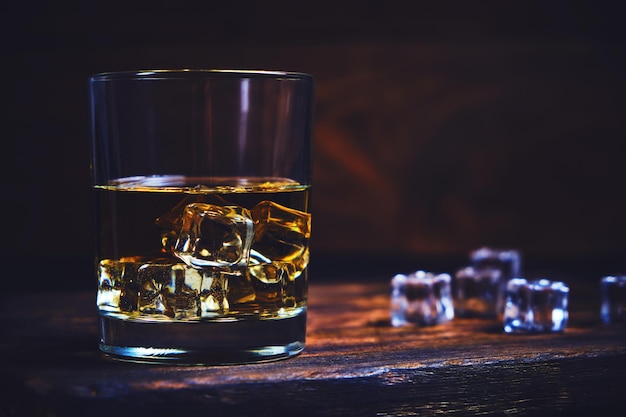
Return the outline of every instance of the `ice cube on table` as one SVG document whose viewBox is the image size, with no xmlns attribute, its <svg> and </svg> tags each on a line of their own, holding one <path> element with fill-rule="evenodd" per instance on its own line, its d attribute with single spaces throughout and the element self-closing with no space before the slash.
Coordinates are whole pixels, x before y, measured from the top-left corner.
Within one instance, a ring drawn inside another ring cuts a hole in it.
<svg viewBox="0 0 626 417">
<path fill-rule="evenodd" d="M 451 295 L 451 278 L 449 274 L 438 274 L 422 271 L 417 271 L 409 275 L 397 274 L 391 279 L 391 324 L 395 327 L 411 325 L 429 326 L 444 323 L 454 318 L 454 310 Z"/>
<path fill-rule="evenodd" d="M 221 206 L 205 203 L 192 203 L 185 207 L 182 219 L 181 229 L 178 235 L 174 250 L 174 254 L 188 265 L 195 268 L 212 267 L 224 272 L 239 273 L 244 270 L 248 263 L 253 233 L 253 222 L 249 211 L 243 207 L 235 206 Z"/>
<path fill-rule="evenodd" d="M 482 247 L 475 250 L 470 253 L 470 264 L 475 270 L 492 269 L 496 269 L 501 272 L 499 292 L 497 297 L 496 306 L 496 315 L 502 315 L 504 310 L 504 304 L 506 283 L 511 279 L 522 277 L 522 259 L 520 251 L 515 249 L 486 247 Z"/>
<path fill-rule="evenodd" d="M 502 272 L 502 277 L 505 281 L 505 282 L 512 278 L 520 278 L 522 262 L 520 251 L 513 249 L 505 249 L 497 248 L 483 247 L 470 252 L 470 260 L 471 266 L 477 269 L 489 268 L 494 269 L 500 269 Z"/>
<path fill-rule="evenodd" d="M 566 328 L 568 320 L 568 305 L 569 287 L 563 282 L 544 279 L 529 281 L 523 278 L 515 278 L 508 281 L 506 288 L 506 298 L 504 314 L 504 332 L 509 333 L 550 332 L 561 332 Z"/>
<path fill-rule="evenodd" d="M 477 269 L 471 266 L 459 269 L 456 273 L 453 280 L 452 286 L 455 314 L 460 317 L 497 317 L 501 311 L 500 306 L 503 305 L 502 276 L 501 270 L 496 268 L 485 268 Z"/>
<path fill-rule="evenodd" d="M 265 283 L 275 283 L 285 279 L 293 280 L 299 277 L 308 264 L 309 260 L 309 242 L 311 230 L 311 214 L 286 207 L 270 201 L 262 201 L 250 211 L 254 222 L 254 237 L 252 243 L 249 271 L 252 276 Z"/>
<path fill-rule="evenodd" d="M 614 276 L 606 276 L 601 278 L 601 318 L 603 323 L 608 324 L 626 324 L 626 275 L 618 275 Z"/>
</svg>

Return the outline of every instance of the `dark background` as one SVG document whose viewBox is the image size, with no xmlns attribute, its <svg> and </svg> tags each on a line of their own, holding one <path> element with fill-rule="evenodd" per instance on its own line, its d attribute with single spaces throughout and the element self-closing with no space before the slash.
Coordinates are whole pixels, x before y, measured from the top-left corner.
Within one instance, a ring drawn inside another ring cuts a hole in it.
<svg viewBox="0 0 626 417">
<path fill-rule="evenodd" d="M 276 1 L 190 2 L 128 1 L 123 3 L 78 1 L 50 2 L 35 0 L 2 5 L 3 102 L 2 143 L 2 278 L 7 289 L 93 288 L 93 236 L 89 180 L 87 76 L 102 71 L 166 68 L 231 68 L 292 70 L 312 73 L 317 79 L 314 167 L 312 279 L 348 276 L 353 267 L 367 275 L 390 277 L 395 273 L 426 267 L 449 267 L 464 262 L 469 250 L 485 245 L 520 248 L 528 265 L 541 269 L 583 271 L 590 279 L 626 270 L 626 171 L 624 154 L 626 67 L 621 10 L 606 2 L 522 1 L 434 1 L 336 1 L 294 2 Z"/>
</svg>

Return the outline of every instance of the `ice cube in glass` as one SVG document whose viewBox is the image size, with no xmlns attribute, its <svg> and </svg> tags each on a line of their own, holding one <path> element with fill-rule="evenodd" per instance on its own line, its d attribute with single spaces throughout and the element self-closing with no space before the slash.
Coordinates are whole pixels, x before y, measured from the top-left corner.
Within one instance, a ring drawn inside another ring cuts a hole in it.
<svg viewBox="0 0 626 417">
<path fill-rule="evenodd" d="M 309 247 L 308 243 L 311 231 L 311 214 L 285 207 L 271 201 L 261 201 L 250 211 L 254 222 L 254 237 L 252 243 L 249 270 L 250 274 L 262 282 L 269 284 L 278 282 L 285 278 L 291 280 L 296 279 L 308 265 L 309 259 Z"/>
<path fill-rule="evenodd" d="M 238 206 L 221 206 L 205 203 L 192 203 L 185 207 L 180 231 L 175 245 L 174 254 L 190 266 L 195 268 L 214 267 L 226 272 L 236 272 L 247 266 L 253 234 L 253 222 L 248 210 Z"/>
</svg>

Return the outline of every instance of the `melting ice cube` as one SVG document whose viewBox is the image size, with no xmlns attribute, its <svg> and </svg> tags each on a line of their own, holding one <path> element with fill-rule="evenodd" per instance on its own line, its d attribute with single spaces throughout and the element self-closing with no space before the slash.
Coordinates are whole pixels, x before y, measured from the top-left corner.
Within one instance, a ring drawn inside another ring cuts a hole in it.
<svg viewBox="0 0 626 417">
<path fill-rule="evenodd" d="M 205 203 L 193 203 L 186 206 L 183 213 L 181 228 L 174 249 L 174 254 L 190 266 L 195 268 L 214 267 L 226 272 L 236 273 L 247 266 L 253 234 L 253 222 L 248 210 L 238 206 L 221 206 Z"/>
</svg>

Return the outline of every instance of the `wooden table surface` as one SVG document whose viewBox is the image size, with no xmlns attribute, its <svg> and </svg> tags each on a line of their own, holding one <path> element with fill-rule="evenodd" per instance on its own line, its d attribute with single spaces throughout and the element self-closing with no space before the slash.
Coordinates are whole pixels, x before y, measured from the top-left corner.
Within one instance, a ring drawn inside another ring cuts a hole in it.
<svg viewBox="0 0 626 417">
<path fill-rule="evenodd" d="M 456 318 L 448 324 L 425 328 L 410 327 L 394 328 L 389 325 L 389 281 L 317 283 L 311 284 L 306 350 L 297 357 L 277 362 L 248 365 L 204 367 L 183 367 L 116 362 L 103 357 L 97 350 L 98 333 L 93 293 L 15 295 L 3 297 L 0 318 L 2 329 L 0 343 L 1 376 L 5 386 L 0 392 L 0 416 L 228 416 L 251 415 L 259 416 L 306 415 L 338 416 L 461 415 L 589 415 L 611 411 L 622 403 L 626 388 L 626 328 L 602 326 L 594 298 L 597 294 L 585 286 L 572 287 L 569 327 L 561 334 L 505 335 L 500 323 L 494 320 Z"/>
</svg>

